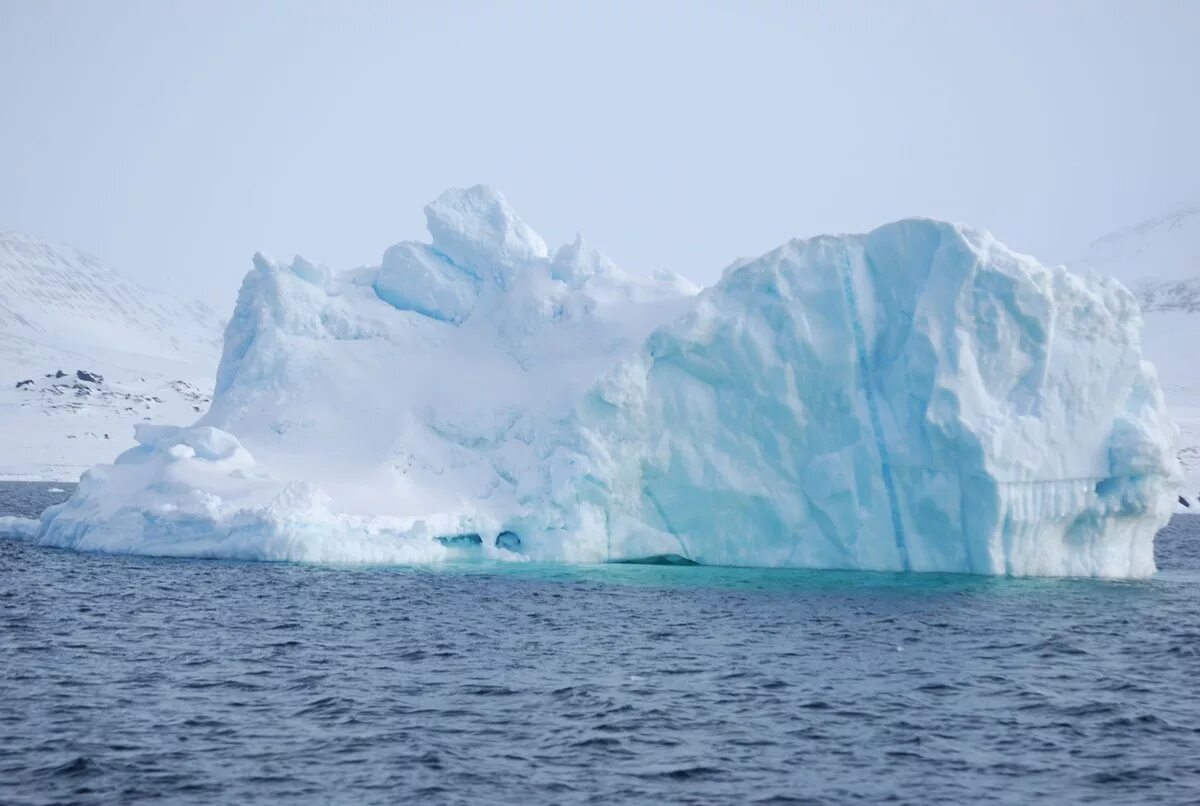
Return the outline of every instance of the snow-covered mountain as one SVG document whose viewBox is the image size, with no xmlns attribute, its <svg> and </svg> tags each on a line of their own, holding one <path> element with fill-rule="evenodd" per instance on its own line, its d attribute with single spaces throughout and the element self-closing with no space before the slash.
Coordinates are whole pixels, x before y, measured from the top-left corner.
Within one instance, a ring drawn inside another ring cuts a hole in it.
<svg viewBox="0 0 1200 806">
<path fill-rule="evenodd" d="M 1200 280 L 1200 204 L 1185 206 L 1135 225 L 1106 235 L 1094 241 L 1079 258 L 1067 262 L 1075 268 L 1090 268 L 1107 275 L 1115 276 L 1136 292 L 1145 288 L 1158 288 L 1173 282 Z M 1168 302 L 1156 295 L 1147 299 L 1155 300 L 1156 305 Z"/>
<path fill-rule="evenodd" d="M 86 253 L 20 233 L 0 231 L 0 477 L 72 479 L 92 464 L 110 458 L 114 450 L 132 444 L 133 425 L 144 420 L 187 420 L 206 408 L 220 348 L 220 321 L 214 312 L 199 304 L 141 287 Z"/>
<path fill-rule="evenodd" d="M 1192 204 L 1097 239 L 1068 265 L 1076 269 L 1090 269 L 1120 279 L 1132 290 L 1140 303 L 1144 324 L 1142 335 L 1143 355 L 1156 366 L 1169 409 L 1181 429 L 1181 458 L 1185 474 L 1185 495 L 1194 509 L 1200 496 L 1200 354 L 1197 349 L 1200 345 L 1200 204 Z"/>
</svg>

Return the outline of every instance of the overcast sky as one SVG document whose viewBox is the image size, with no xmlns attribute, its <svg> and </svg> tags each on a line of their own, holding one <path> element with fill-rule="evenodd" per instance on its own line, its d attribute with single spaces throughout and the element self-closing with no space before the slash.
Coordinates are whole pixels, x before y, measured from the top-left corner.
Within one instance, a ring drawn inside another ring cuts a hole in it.
<svg viewBox="0 0 1200 806">
<path fill-rule="evenodd" d="M 1200 2 L 1064 2 L 598 3 L 37 2 L 1 0 L 0 10 L 0 226 L 72 243 L 142 282 L 229 306 L 256 249 L 281 258 L 298 253 L 340 269 L 375 262 L 394 241 L 425 237 L 422 206 L 447 187 L 493 183 L 553 247 L 580 231 L 627 269 L 646 272 L 663 266 L 705 283 L 738 256 L 761 253 L 791 237 L 867 229 L 895 218 L 923 214 L 987 227 L 1012 247 L 1052 260 L 1064 260 L 1095 237 L 1200 197 Z"/>
</svg>

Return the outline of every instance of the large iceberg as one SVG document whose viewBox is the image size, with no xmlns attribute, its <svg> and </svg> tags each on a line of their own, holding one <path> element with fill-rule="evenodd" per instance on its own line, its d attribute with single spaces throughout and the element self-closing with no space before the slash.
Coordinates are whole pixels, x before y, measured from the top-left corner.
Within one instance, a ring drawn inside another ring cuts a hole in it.
<svg viewBox="0 0 1200 806">
<path fill-rule="evenodd" d="M 727 269 L 719 283 L 701 292 L 677 275 L 633 278 L 579 238 L 551 254 L 542 238 L 490 187 L 448 192 L 426 208 L 431 243 L 398 243 L 377 266 L 336 273 L 298 258 L 283 266 L 256 255 L 227 331 L 211 409 L 191 427 L 142 426 L 137 447 L 86 473 L 71 500 L 44 513 L 36 539 L 47 544 L 99 551 L 341 562 L 420 562 L 467 556 L 583 562 L 654 559 L 719 564 L 1044 575 L 1142 576 L 1154 573 L 1153 536 L 1170 515 L 1178 473 L 1174 435 L 1152 367 L 1140 358 L 1138 304 L 1119 282 L 1044 266 L 1010 251 L 985 232 L 930 220 L 905 220 L 862 235 L 801 239 Z"/>
</svg>

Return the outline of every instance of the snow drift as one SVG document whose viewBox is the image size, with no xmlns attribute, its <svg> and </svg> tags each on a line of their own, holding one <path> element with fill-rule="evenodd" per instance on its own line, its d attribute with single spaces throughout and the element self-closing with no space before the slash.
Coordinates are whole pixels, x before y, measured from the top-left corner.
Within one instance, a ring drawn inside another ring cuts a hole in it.
<svg viewBox="0 0 1200 806">
<path fill-rule="evenodd" d="M 38 541 L 82 549 L 265 559 L 401 563 L 473 555 L 587 562 L 668 557 L 705 563 L 1053 575 L 1143 576 L 1153 572 L 1153 535 L 1169 518 L 1175 481 L 1174 434 L 1151 366 L 1140 359 L 1138 304 L 1118 282 L 1044 267 L 978 231 L 934 221 L 909 219 L 862 235 L 799 240 L 728 269 L 718 284 L 700 293 L 678 276 L 633 279 L 579 239 L 551 255 L 544 242 L 493 189 L 480 187 L 446 193 L 426 209 L 432 243 L 402 243 L 387 250 L 380 265 L 337 274 L 299 258 L 282 267 L 257 255 L 229 325 L 211 408 L 194 427 L 139 427 L 137 447 L 86 474 L 72 499 L 43 515 Z"/>
</svg>

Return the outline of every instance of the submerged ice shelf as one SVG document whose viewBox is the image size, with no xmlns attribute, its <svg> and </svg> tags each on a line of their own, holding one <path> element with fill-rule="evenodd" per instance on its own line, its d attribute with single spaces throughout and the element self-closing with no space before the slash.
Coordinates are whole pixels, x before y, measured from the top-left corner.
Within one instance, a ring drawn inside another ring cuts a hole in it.
<svg viewBox="0 0 1200 806">
<path fill-rule="evenodd" d="M 930 220 L 899 221 L 863 235 L 801 239 L 729 268 L 716 286 L 700 291 L 676 275 L 632 278 L 579 238 L 553 253 L 495 190 L 477 187 L 445 194 L 426 209 L 431 243 L 402 243 L 387 250 L 380 266 L 336 273 L 298 258 L 284 266 L 257 255 L 228 328 L 211 409 L 192 427 L 139 427 L 136 448 L 86 474 L 70 501 L 45 513 L 35 540 L 82 549 L 178 555 L 349 562 L 420 562 L 478 553 L 492 557 L 588 562 L 670 557 L 688 563 L 1136 577 L 1153 573 L 1153 535 L 1170 515 L 1175 480 L 1174 435 L 1152 367 L 1141 360 L 1137 303 L 1118 282 L 1041 265 L 1002 246 L 986 233 Z"/>
</svg>

